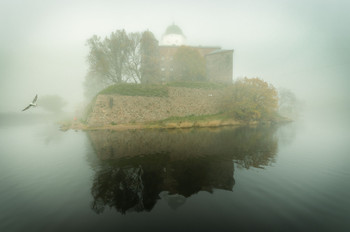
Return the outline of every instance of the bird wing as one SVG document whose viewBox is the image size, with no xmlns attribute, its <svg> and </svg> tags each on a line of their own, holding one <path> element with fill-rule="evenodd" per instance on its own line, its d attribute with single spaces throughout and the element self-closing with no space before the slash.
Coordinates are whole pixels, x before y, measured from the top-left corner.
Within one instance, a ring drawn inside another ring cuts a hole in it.
<svg viewBox="0 0 350 232">
<path fill-rule="evenodd" d="M 32 103 L 35 103 L 37 100 L 38 96 L 37 93 Z"/>
<path fill-rule="evenodd" d="M 27 107 L 22 110 L 23 111 L 24 111 L 30 108 L 31 106 L 32 105 L 28 105 Z"/>
</svg>

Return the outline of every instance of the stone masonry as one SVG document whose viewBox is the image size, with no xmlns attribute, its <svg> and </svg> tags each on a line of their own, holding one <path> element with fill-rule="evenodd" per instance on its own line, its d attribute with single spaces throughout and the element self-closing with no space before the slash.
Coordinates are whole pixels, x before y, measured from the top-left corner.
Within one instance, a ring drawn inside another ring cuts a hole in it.
<svg viewBox="0 0 350 232">
<path fill-rule="evenodd" d="M 111 95 L 98 95 L 91 112 L 87 120 L 88 124 L 94 126 L 99 126 L 115 124 L 122 124 L 140 122 L 148 122 L 160 120 L 175 116 L 204 115 L 215 114 L 220 112 L 220 103 L 223 95 L 222 91 L 218 90 L 196 89 L 190 88 L 168 87 L 169 95 L 168 97 L 149 97 L 133 96 Z"/>
</svg>

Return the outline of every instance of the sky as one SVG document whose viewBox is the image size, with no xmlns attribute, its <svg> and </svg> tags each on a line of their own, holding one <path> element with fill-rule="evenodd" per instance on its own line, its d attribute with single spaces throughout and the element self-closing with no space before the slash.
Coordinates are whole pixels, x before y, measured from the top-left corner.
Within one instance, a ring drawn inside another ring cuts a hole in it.
<svg viewBox="0 0 350 232">
<path fill-rule="evenodd" d="M 84 101 L 82 84 L 88 69 L 86 58 L 89 51 L 85 41 L 95 34 L 103 38 L 118 29 L 124 29 L 128 32 L 141 32 L 149 29 L 160 40 L 167 27 L 173 23 L 181 28 L 186 37 L 188 45 L 220 46 L 224 49 L 234 49 L 233 73 L 234 79 L 245 77 L 258 77 L 272 84 L 277 88 L 286 88 L 292 90 L 301 99 L 311 104 L 337 104 L 349 107 L 350 95 L 347 90 L 350 86 L 350 0 L 243 0 L 203 1 L 189 0 L 167 1 L 154 0 L 144 1 L 130 0 L 126 1 L 92 0 L 62 1 L 46 0 L 0 0 L 0 98 L 0 112 L 17 112 L 27 105 L 37 93 L 40 96 L 57 94 L 69 102 L 68 109 L 73 109 Z"/>
</svg>

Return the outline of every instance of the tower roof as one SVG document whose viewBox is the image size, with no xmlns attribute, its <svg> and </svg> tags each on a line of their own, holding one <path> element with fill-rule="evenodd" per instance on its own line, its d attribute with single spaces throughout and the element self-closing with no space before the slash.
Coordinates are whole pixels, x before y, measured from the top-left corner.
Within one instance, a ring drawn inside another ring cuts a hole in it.
<svg viewBox="0 0 350 232">
<path fill-rule="evenodd" d="M 181 29 L 179 28 L 181 27 L 179 27 L 173 23 L 173 24 L 167 27 L 165 34 L 178 34 L 183 35 L 183 33 Z"/>
</svg>

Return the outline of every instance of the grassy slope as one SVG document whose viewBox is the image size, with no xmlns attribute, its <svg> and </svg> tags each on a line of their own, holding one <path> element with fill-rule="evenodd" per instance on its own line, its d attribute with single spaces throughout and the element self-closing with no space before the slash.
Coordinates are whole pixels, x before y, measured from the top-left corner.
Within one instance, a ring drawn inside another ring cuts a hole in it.
<svg viewBox="0 0 350 232">
<path fill-rule="evenodd" d="M 228 84 L 223 84 L 208 82 L 171 82 L 167 84 L 167 86 L 172 87 L 181 87 L 188 88 L 205 89 L 221 89 L 228 86 L 226 85 Z"/>
<path fill-rule="evenodd" d="M 205 121 L 218 120 L 225 120 L 230 119 L 230 117 L 224 114 L 215 114 L 213 115 L 192 115 L 181 117 L 170 117 L 166 119 L 155 122 L 156 123 L 170 123 L 168 122 L 174 123 L 189 122 Z"/>
<path fill-rule="evenodd" d="M 147 85 L 145 84 L 139 84 L 123 83 L 112 85 L 101 91 L 97 94 L 116 94 L 128 96 L 136 96 L 157 97 L 168 97 L 168 87 L 181 87 L 185 88 L 206 89 L 219 89 L 223 88 L 228 85 L 215 83 L 203 82 L 171 82 L 164 85 L 158 84 Z"/>
<path fill-rule="evenodd" d="M 168 87 L 164 85 L 145 85 L 139 84 L 121 83 L 123 84 L 118 84 L 112 85 L 101 91 L 97 94 L 115 94 L 129 96 L 135 96 L 156 97 L 168 97 Z"/>
</svg>

